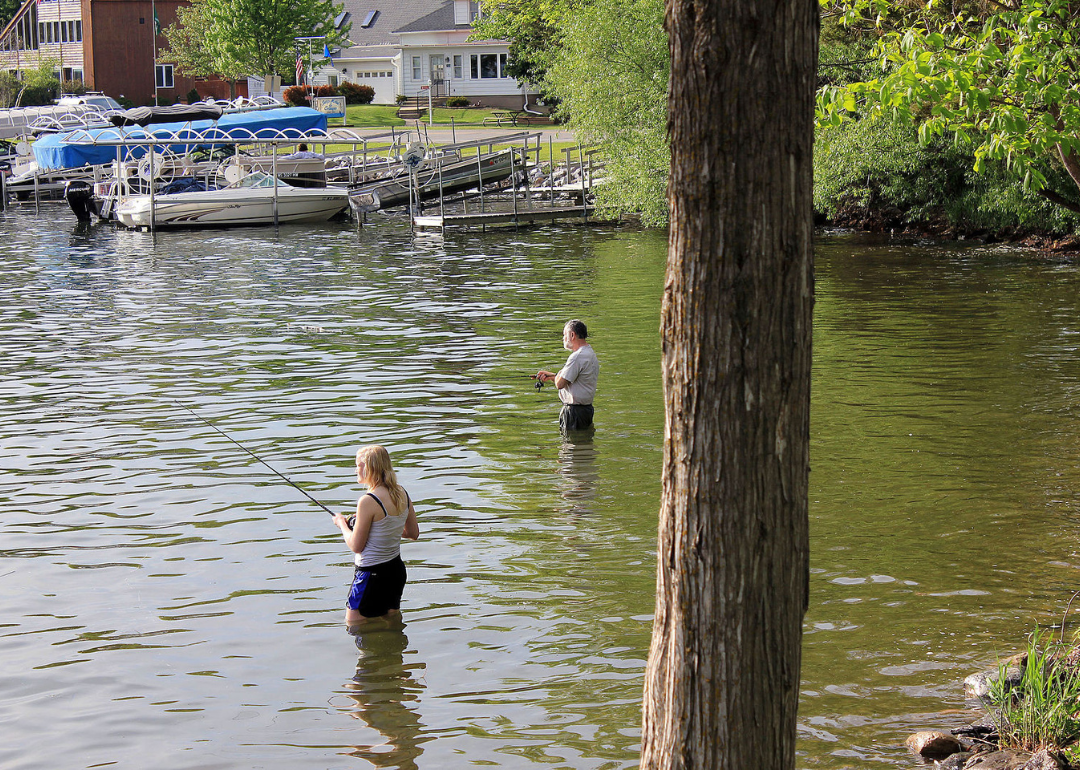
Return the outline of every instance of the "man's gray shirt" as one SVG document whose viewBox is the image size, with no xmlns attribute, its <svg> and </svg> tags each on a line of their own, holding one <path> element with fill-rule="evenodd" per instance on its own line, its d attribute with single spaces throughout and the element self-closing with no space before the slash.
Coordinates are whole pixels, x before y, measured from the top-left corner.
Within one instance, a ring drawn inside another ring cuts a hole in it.
<svg viewBox="0 0 1080 770">
<path fill-rule="evenodd" d="M 570 383 L 567 387 L 559 390 L 559 396 L 561 401 L 566 404 L 592 404 L 597 387 L 599 364 L 596 354 L 591 345 L 585 344 L 569 356 L 563 368 L 558 372 L 558 376 L 566 380 Z"/>
</svg>

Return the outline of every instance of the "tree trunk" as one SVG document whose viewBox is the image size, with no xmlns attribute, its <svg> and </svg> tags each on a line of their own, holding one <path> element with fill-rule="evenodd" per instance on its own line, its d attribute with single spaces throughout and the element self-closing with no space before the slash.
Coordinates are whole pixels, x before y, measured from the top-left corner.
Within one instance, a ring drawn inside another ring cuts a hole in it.
<svg viewBox="0 0 1080 770">
<path fill-rule="evenodd" d="M 658 556 L 657 605 L 645 686 L 642 769 L 794 768 L 795 723 L 801 664 L 801 629 L 808 593 L 808 500 L 812 277 L 812 169 L 813 105 L 818 32 L 818 0 L 667 0 L 666 26 L 672 55 L 668 126 L 671 148 L 669 257 L 662 314 L 662 345 L 666 416 Z"/>
</svg>

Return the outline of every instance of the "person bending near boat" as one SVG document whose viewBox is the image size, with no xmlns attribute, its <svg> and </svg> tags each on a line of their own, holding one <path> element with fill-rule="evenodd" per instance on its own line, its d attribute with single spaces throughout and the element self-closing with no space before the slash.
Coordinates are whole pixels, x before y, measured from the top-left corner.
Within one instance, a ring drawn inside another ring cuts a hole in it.
<svg viewBox="0 0 1080 770">
<path fill-rule="evenodd" d="M 420 534 L 415 509 L 405 489 L 399 485 L 387 450 L 378 444 L 360 448 L 356 455 L 357 480 L 369 491 L 358 499 L 356 517 L 333 516 L 333 522 L 341 532 L 345 543 L 354 554 L 355 572 L 346 603 L 345 621 L 352 628 L 370 618 L 399 615 L 401 598 L 407 577 L 406 568 L 400 556 L 401 538 L 416 540 Z"/>
<path fill-rule="evenodd" d="M 582 321 L 574 319 L 566 323 L 563 332 L 563 347 L 572 352 L 563 368 L 557 373 L 545 370 L 538 371 L 535 378 L 543 382 L 555 381 L 559 397 L 563 404 L 560 414 L 560 427 L 564 433 L 592 428 L 594 412 L 593 402 L 598 382 L 599 363 L 594 350 L 587 340 L 587 327 Z"/>
</svg>

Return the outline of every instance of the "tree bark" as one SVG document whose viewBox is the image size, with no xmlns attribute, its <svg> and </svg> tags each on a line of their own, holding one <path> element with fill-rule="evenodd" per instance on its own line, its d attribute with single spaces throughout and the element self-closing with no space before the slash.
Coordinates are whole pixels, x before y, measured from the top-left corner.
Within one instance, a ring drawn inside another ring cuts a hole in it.
<svg viewBox="0 0 1080 770">
<path fill-rule="evenodd" d="M 794 768 L 795 723 L 800 676 L 802 619 L 807 608 L 809 428 L 812 299 L 812 145 L 819 14 L 817 0 L 667 0 L 666 26 L 672 55 L 668 127 L 671 149 L 669 258 L 662 313 L 662 350 L 666 413 L 655 620 L 645 685 L 642 769 Z"/>
</svg>

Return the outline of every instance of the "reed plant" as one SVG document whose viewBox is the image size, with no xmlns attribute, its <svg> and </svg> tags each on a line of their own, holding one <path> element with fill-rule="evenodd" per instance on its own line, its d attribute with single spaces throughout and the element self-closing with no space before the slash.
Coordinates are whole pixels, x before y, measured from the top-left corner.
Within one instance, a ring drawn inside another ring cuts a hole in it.
<svg viewBox="0 0 1080 770">
<path fill-rule="evenodd" d="M 1069 748 L 1080 739 L 1080 648 L 1075 641 L 1070 645 L 1053 640 L 1053 636 L 1037 628 L 1028 639 L 1026 661 L 1019 681 L 1009 681 L 1006 675 L 1007 663 L 1000 664 L 997 678 L 991 683 L 990 697 L 997 710 L 1001 746 L 1032 751 Z"/>
</svg>

